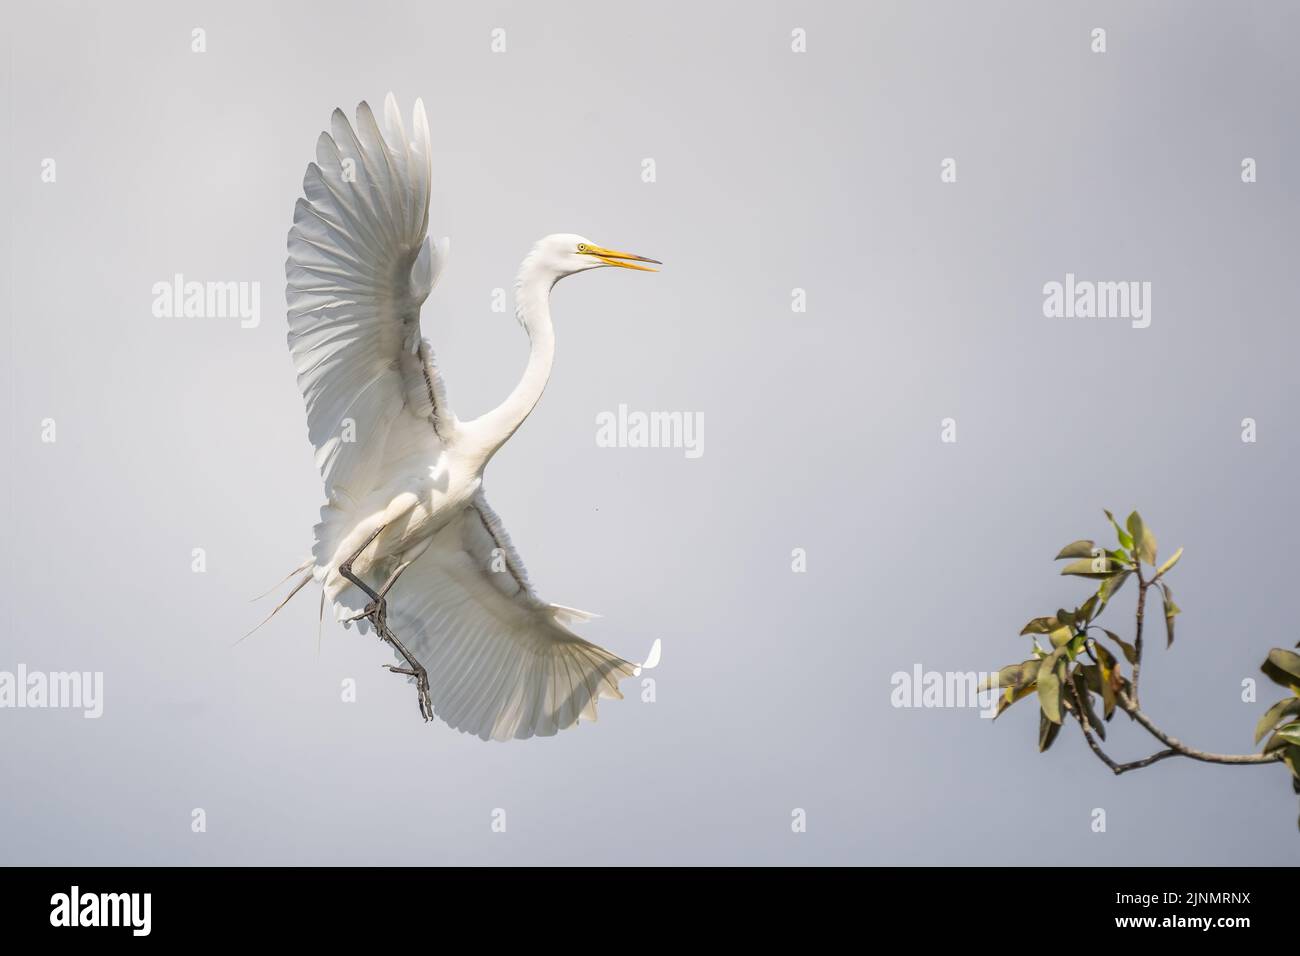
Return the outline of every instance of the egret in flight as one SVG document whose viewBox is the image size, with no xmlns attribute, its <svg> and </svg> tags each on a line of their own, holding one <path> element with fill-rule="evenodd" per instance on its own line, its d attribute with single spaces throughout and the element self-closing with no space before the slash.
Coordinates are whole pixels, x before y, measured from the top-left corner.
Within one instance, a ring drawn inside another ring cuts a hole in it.
<svg viewBox="0 0 1300 956">
<path fill-rule="evenodd" d="M 594 616 L 537 597 L 519 556 L 482 490 L 483 469 L 539 402 L 551 371 L 555 343 L 548 296 L 558 279 L 605 266 L 652 272 L 657 260 L 605 248 L 577 234 L 554 234 L 539 240 L 522 262 L 516 283 L 517 316 L 531 343 L 523 378 L 500 406 L 473 420 L 459 420 L 450 407 L 429 343 L 421 337 L 420 310 L 447 261 L 447 239 L 432 243 L 427 235 L 431 184 L 430 130 L 421 101 L 416 101 L 410 136 L 391 93 L 385 101 L 385 137 L 367 103 L 358 105 L 355 125 L 335 109 L 330 131 L 321 134 L 295 210 L 286 263 L 289 345 L 326 494 L 312 552 L 290 596 L 315 579 L 341 621 L 372 629 L 393 648 L 399 663 L 388 668 L 416 684 L 421 714 L 486 740 L 550 735 L 595 716 L 600 697 L 622 698 L 618 682 L 632 675 L 637 666 L 577 636 L 566 626 Z"/>
</svg>

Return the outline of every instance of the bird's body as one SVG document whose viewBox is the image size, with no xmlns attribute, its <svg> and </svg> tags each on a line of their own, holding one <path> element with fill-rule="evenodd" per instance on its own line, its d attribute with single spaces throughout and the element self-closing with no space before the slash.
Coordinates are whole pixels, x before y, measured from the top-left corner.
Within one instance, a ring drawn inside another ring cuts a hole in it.
<svg viewBox="0 0 1300 956">
<path fill-rule="evenodd" d="M 548 235 L 525 258 L 516 287 L 517 315 L 529 337 L 531 350 L 523 379 L 501 406 L 476 419 L 461 422 L 451 410 L 419 322 L 420 307 L 440 276 L 448 245 L 427 239 L 430 180 L 428 125 L 418 101 L 410 141 L 391 95 L 386 102 L 387 141 L 364 102 L 358 107 L 356 128 L 336 109 L 330 133 L 321 135 L 295 211 L 286 265 L 290 344 L 326 495 L 305 580 L 317 580 L 341 621 L 364 620 L 395 647 L 404 665 L 393 669 L 416 680 L 431 709 L 452 726 L 487 739 L 552 734 L 594 714 L 599 697 L 621 697 L 617 682 L 633 673 L 633 664 L 578 637 L 564 625 L 591 616 L 536 597 L 520 559 L 482 492 L 484 467 L 534 408 L 549 378 L 554 345 L 548 295 L 560 277 L 607 264 L 642 269 L 631 261 L 653 261 L 599 247 L 576 235 Z"/>
</svg>

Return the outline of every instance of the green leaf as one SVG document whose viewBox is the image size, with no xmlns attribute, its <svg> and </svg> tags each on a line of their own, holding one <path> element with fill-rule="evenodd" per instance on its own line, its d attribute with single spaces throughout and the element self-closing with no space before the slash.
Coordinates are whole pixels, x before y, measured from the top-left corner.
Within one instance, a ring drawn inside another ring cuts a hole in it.
<svg viewBox="0 0 1300 956">
<path fill-rule="evenodd" d="M 1105 513 L 1107 517 L 1111 522 L 1117 534 L 1118 540 L 1122 548 L 1131 550 L 1134 545 L 1133 539 L 1118 523 L 1110 511 L 1106 509 Z"/>
<path fill-rule="evenodd" d="M 1300 746 L 1292 745 L 1286 748 L 1283 759 L 1287 766 L 1293 774 L 1293 788 L 1300 793 Z"/>
<path fill-rule="evenodd" d="M 1261 666 L 1261 670 L 1270 680 L 1279 685 L 1290 690 L 1300 696 L 1300 678 L 1295 677 L 1278 667 L 1270 660 L 1266 659 Z"/>
<path fill-rule="evenodd" d="M 1118 663 L 1112 654 L 1103 646 L 1099 644 L 1095 644 L 1097 656 L 1100 681 L 1100 689 L 1103 699 L 1103 707 L 1105 716 L 1108 721 L 1113 714 L 1117 700 L 1117 691 L 1119 687 L 1119 680 Z"/>
<path fill-rule="evenodd" d="M 1145 525 L 1138 512 L 1132 511 L 1127 520 L 1127 526 L 1135 546 L 1137 557 L 1149 564 L 1154 564 L 1156 559 L 1156 541 L 1154 536 Z"/>
<path fill-rule="evenodd" d="M 1041 708 L 1049 720 L 1058 725 L 1062 722 L 1060 702 L 1060 681 L 1056 667 L 1060 662 L 1061 651 L 1058 649 L 1044 661 L 1038 673 L 1037 688 Z"/>
<path fill-rule="evenodd" d="M 1174 619 L 1177 614 L 1181 613 L 1181 609 L 1174 603 L 1171 590 L 1167 584 L 1161 581 L 1160 586 L 1163 593 L 1164 610 L 1167 634 L 1167 648 L 1171 646 L 1174 640 Z"/>
<path fill-rule="evenodd" d="M 1031 682 L 1020 688 L 1008 688 L 1001 699 L 995 712 L 994 719 L 1012 705 L 1035 691 L 1035 685 Z"/>
<path fill-rule="evenodd" d="M 1040 722 L 1038 744 L 1039 753 L 1046 752 L 1051 746 L 1060 732 L 1061 727 L 1059 721 L 1053 723 L 1044 713 L 1040 712 Z"/>
<path fill-rule="evenodd" d="M 1059 627 L 1061 623 L 1054 617 L 1040 617 L 1031 620 L 1020 632 L 1021 635 L 1034 634 L 1047 634 Z"/>
<path fill-rule="evenodd" d="M 1092 557 L 1096 544 L 1091 540 L 1082 539 L 1070 543 L 1060 550 L 1055 559 Z"/>
<path fill-rule="evenodd" d="M 1300 715 L 1300 698 L 1285 698 L 1270 707 L 1260 719 L 1256 726 L 1254 741 L 1257 746 L 1265 735 L 1284 719 L 1291 716 Z"/>
<path fill-rule="evenodd" d="M 1269 651 L 1267 661 L 1279 670 L 1284 672 L 1294 679 L 1291 683 L 1300 683 L 1300 654 L 1280 648 L 1275 648 Z"/>
<path fill-rule="evenodd" d="M 1030 659 L 1021 663 L 1006 666 L 1002 668 L 995 674 L 990 674 L 978 684 L 977 691 L 982 692 L 992 689 L 995 679 L 998 688 L 1018 689 L 1035 680 L 1040 663 L 1038 659 Z"/>
<path fill-rule="evenodd" d="M 1273 752 L 1283 747 L 1287 746 L 1287 741 L 1283 738 L 1274 733 L 1265 745 L 1262 751 L 1265 754 Z"/>
<path fill-rule="evenodd" d="M 1101 604 L 1098 612 L 1098 616 L 1114 596 L 1122 587 L 1133 571 L 1123 571 L 1112 576 L 1103 582 L 1099 588 L 1098 593 Z"/>
<path fill-rule="evenodd" d="M 1085 624 L 1090 623 L 1095 615 L 1097 609 L 1098 595 L 1093 594 L 1076 610 L 1075 614 L 1076 622 L 1080 622 Z"/>
<path fill-rule="evenodd" d="M 1073 561 L 1061 570 L 1060 575 L 1071 575 L 1097 579 L 1104 579 L 1113 576 L 1118 570 L 1106 556 L 1102 555 L 1097 557 L 1084 558 Z"/>
<path fill-rule="evenodd" d="M 1161 565 L 1158 570 L 1158 576 L 1163 575 L 1170 570 L 1176 565 L 1182 554 L 1184 549 L 1180 546 L 1174 554 Z"/>
<path fill-rule="evenodd" d="M 1113 641 L 1122 651 L 1126 660 L 1131 664 L 1137 663 L 1137 655 L 1135 647 L 1131 644 L 1123 640 L 1115 633 L 1105 629 L 1102 629 L 1109 639 Z"/>
<path fill-rule="evenodd" d="M 1059 648 L 1064 646 L 1074 637 L 1074 631 L 1069 626 L 1062 626 L 1054 631 L 1049 635 L 1049 639 L 1054 648 Z"/>
<path fill-rule="evenodd" d="M 987 676 L 978 683 L 976 690 L 978 694 L 995 688 L 1012 686 L 1014 679 L 1019 674 L 1019 665 L 1009 665 Z"/>
<path fill-rule="evenodd" d="M 1031 658 L 1022 662 L 1015 689 L 1019 690 L 1031 686 L 1036 680 L 1042 662 L 1037 658 Z"/>
<path fill-rule="evenodd" d="M 1277 729 L 1276 736 L 1284 740 L 1287 744 L 1300 746 L 1300 722 L 1294 722 L 1285 725 Z"/>
</svg>

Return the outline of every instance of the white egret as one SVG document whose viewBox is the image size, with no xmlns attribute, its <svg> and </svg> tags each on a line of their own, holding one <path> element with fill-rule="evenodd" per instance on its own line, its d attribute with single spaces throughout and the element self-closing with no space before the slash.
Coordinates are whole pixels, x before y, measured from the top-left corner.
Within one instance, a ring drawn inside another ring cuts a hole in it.
<svg viewBox="0 0 1300 956">
<path fill-rule="evenodd" d="M 339 109 L 317 143 L 317 162 L 309 164 L 289 235 L 286 268 L 290 347 L 326 494 L 311 556 L 290 596 L 314 579 L 342 621 L 371 625 L 393 648 L 401 663 L 388 668 L 415 682 L 423 718 L 437 716 L 460 731 L 498 740 L 553 734 L 585 718 L 594 720 L 599 697 L 622 698 L 618 682 L 633 674 L 635 665 L 579 637 L 565 626 L 593 616 L 536 597 L 516 550 L 481 490 L 484 467 L 534 409 L 550 376 L 554 346 L 548 295 L 558 279 L 595 268 L 616 267 L 647 271 L 656 260 L 608 249 L 577 235 L 556 234 L 538 241 L 521 265 L 516 284 L 517 315 L 531 342 L 524 377 L 499 407 L 473 420 L 460 421 L 452 411 L 419 320 L 421 306 L 438 280 L 447 257 L 447 240 L 431 243 L 427 234 L 431 183 L 430 136 L 423 105 L 417 100 L 409 138 L 391 93 L 385 103 L 386 139 L 366 102 L 359 105 L 354 127 Z"/>
</svg>

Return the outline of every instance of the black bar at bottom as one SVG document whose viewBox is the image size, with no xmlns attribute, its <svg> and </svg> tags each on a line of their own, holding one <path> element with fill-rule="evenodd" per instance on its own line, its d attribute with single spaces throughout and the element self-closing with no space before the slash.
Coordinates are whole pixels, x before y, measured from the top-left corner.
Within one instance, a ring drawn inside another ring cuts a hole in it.
<svg viewBox="0 0 1300 956">
<path fill-rule="evenodd" d="M 1033 938 L 1035 924 L 1051 925 L 1087 939 L 1098 932 L 1176 939 L 1195 934 L 1227 944 L 1253 933 L 1292 939 L 1296 924 L 1296 870 L 1252 868 L 1008 869 L 838 868 L 811 869 L 539 868 L 53 868 L 0 868 L 0 920 L 7 941 L 74 936 L 81 943 L 154 939 L 169 941 L 246 942 L 280 938 L 298 943 L 454 943 L 466 933 L 478 933 L 496 949 L 504 937 L 530 938 L 545 949 L 596 942 L 615 946 L 622 931 L 641 927 L 667 945 L 666 931 L 700 925 L 734 943 L 747 938 L 762 940 L 777 925 L 822 934 L 838 927 L 862 940 L 893 931 L 924 932 L 927 943 L 948 939 L 970 943 Z"/>
</svg>

